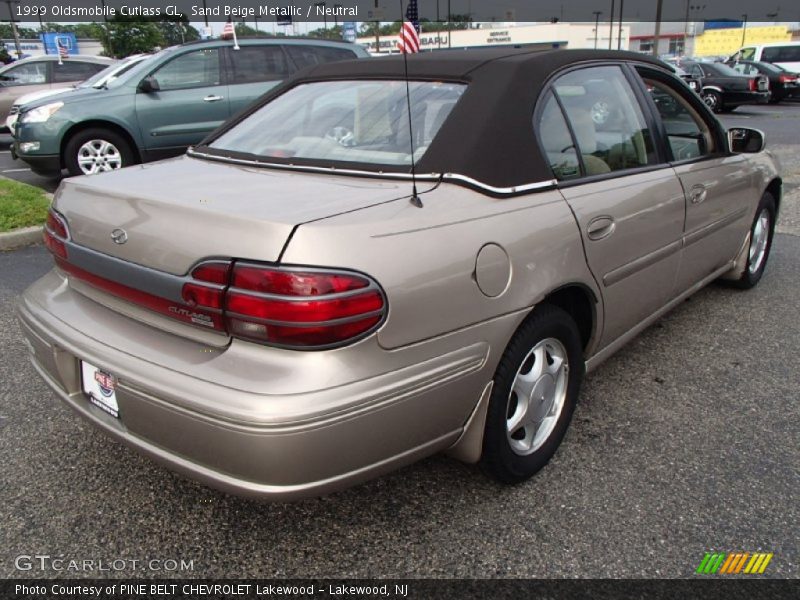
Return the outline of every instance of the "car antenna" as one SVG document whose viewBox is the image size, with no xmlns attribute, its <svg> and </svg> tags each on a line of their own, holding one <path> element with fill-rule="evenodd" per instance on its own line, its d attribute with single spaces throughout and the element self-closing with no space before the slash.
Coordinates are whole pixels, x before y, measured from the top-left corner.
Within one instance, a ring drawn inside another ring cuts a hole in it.
<svg viewBox="0 0 800 600">
<path fill-rule="evenodd" d="M 404 30 L 407 23 L 416 30 L 416 25 L 414 21 L 416 17 L 416 0 L 411 0 L 404 16 L 403 13 L 403 0 L 399 0 L 401 16 L 401 51 L 403 55 L 408 119 L 411 167 L 412 183 L 412 196 L 409 202 L 420 209 L 424 206 L 418 195 L 416 183 L 416 169 L 414 153 L 414 143 L 412 119 L 411 112 L 410 89 L 408 70 L 408 48 L 406 44 Z"/>
</svg>

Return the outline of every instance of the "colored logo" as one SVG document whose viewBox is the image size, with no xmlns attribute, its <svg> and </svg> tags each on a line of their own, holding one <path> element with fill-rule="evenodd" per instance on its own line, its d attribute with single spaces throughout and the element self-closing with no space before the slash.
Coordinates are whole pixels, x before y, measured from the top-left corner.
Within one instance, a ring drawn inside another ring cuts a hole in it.
<svg viewBox="0 0 800 600">
<path fill-rule="evenodd" d="M 101 392 L 104 396 L 109 397 L 113 394 L 116 384 L 115 377 L 101 371 L 96 371 L 94 375 L 95 379 L 99 386 Z"/>
<path fill-rule="evenodd" d="M 751 553 L 747 552 L 737 553 L 714 553 L 706 552 L 701 562 L 696 571 L 696 574 L 763 574 L 772 558 L 774 553 Z"/>
</svg>

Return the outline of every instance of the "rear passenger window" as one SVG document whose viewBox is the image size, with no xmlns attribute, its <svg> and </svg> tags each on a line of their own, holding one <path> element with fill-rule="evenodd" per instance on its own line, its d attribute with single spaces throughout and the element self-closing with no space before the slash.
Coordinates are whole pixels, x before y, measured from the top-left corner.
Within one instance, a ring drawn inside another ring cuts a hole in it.
<svg viewBox="0 0 800 600">
<path fill-rule="evenodd" d="M 261 45 L 259 46 L 243 46 L 238 50 L 232 50 L 228 53 L 232 61 L 231 84 L 241 84 L 280 80 L 286 78 L 289 73 L 289 66 L 285 54 L 279 45 Z"/>
<path fill-rule="evenodd" d="M 765 47 L 762 51 L 762 60 L 768 62 L 800 62 L 800 45 L 796 46 Z"/>
<path fill-rule="evenodd" d="M 743 60 L 754 60 L 755 56 L 755 48 L 750 47 L 748 48 L 743 48 L 739 54 L 738 59 Z"/>
<path fill-rule="evenodd" d="M 343 60 L 347 60 L 356 58 L 355 54 L 350 50 L 343 48 L 336 48 L 321 46 L 291 45 L 287 45 L 286 49 L 298 68 L 302 68 L 319 64 Z"/>
<path fill-rule="evenodd" d="M 554 89 L 563 107 L 576 141 L 578 154 L 586 175 L 595 175 L 656 164 L 657 160 L 651 134 L 636 96 L 621 69 L 613 65 L 575 70 L 560 77 L 554 84 Z"/>
<path fill-rule="evenodd" d="M 162 91 L 220 85 L 219 54 L 218 49 L 204 49 L 184 54 L 167 63 L 154 74 Z"/>
<path fill-rule="evenodd" d="M 554 176 L 558 180 L 568 179 L 580 176 L 580 165 L 571 134 L 563 115 L 552 93 L 548 92 L 542 112 L 540 116 L 537 131 L 541 143 Z"/>
<path fill-rule="evenodd" d="M 53 82 L 57 83 L 72 82 L 78 82 L 87 79 L 106 67 L 107 65 L 91 63 L 68 61 L 64 61 L 63 64 L 53 63 Z"/>
</svg>

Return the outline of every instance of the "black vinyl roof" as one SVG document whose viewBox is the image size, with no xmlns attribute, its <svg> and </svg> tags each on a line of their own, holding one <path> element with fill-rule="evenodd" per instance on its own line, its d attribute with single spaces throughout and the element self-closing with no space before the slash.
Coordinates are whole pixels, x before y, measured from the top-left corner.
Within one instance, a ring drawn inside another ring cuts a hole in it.
<svg viewBox="0 0 800 600">
<path fill-rule="evenodd" d="M 549 78 L 556 72 L 569 66 L 596 61 L 631 61 L 650 64 L 672 72 L 671 68 L 661 61 L 650 56 L 626 51 L 506 48 L 444 50 L 408 55 L 407 69 L 409 80 L 431 80 L 462 81 L 470 84 L 415 167 L 418 174 L 458 174 L 497 188 L 511 188 L 553 179 L 550 167 L 537 142 L 532 120 L 535 103 Z M 292 86 L 311 81 L 374 78 L 385 79 L 404 79 L 406 66 L 402 54 L 384 57 L 359 59 L 323 64 L 303 70 L 263 98 L 248 114 Z M 375 171 L 377 166 L 352 164 L 350 168 Z M 204 143 L 211 141 L 235 123 L 229 123 Z M 385 171 L 398 171 L 388 167 Z"/>
</svg>

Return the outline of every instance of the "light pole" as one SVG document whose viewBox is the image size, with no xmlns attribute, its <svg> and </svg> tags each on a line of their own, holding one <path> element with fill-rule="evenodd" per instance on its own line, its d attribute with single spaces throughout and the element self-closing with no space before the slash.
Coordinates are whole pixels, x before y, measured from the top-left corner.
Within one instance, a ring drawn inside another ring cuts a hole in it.
<svg viewBox="0 0 800 600">
<path fill-rule="evenodd" d="M 614 20 L 615 0 L 611 0 L 611 9 L 609 23 L 610 30 L 609 37 L 609 50 L 612 50 L 613 34 Z"/>
<path fill-rule="evenodd" d="M 653 56 L 658 57 L 658 50 L 660 39 L 661 22 L 662 14 L 663 0 L 657 0 L 656 17 L 654 36 Z"/>
<path fill-rule="evenodd" d="M 621 48 L 622 28 L 623 18 L 624 4 L 624 0 L 620 0 L 619 26 L 618 35 L 618 45 L 617 49 L 620 50 Z"/>
<path fill-rule="evenodd" d="M 594 49 L 597 49 L 598 41 L 599 18 L 603 11 L 594 11 L 593 13 L 595 17 L 594 42 Z"/>
<path fill-rule="evenodd" d="M 338 27 L 338 13 L 337 11 L 342 8 L 342 4 L 335 4 L 333 5 L 334 13 L 334 18 L 335 28 Z"/>
<path fill-rule="evenodd" d="M 745 39 L 748 20 L 748 16 L 745 12 L 743 15 L 742 13 L 743 21 L 743 31 L 741 45 L 743 48 L 745 44 Z"/>
<path fill-rule="evenodd" d="M 322 1 L 324 2 L 318 2 L 313 5 L 316 7 L 322 8 L 324 9 L 326 6 L 326 2 Z M 325 11 L 323 9 L 324 28 L 326 31 L 327 29 L 327 17 Z"/>
</svg>

